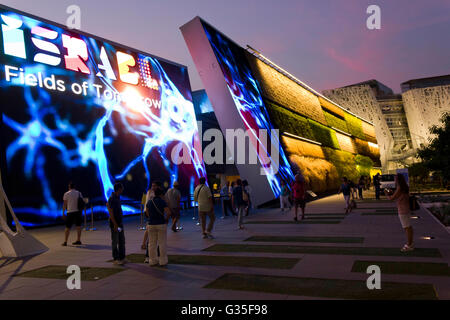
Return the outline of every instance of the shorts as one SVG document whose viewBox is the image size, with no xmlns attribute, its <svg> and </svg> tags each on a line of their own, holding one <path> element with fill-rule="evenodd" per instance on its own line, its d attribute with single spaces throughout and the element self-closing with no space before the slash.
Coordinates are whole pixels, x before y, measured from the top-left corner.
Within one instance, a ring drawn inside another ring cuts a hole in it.
<svg viewBox="0 0 450 320">
<path fill-rule="evenodd" d="M 66 223 L 66 227 L 69 228 L 71 228 L 74 223 L 76 225 L 76 227 L 80 227 L 82 224 L 82 213 L 79 211 L 75 211 L 77 212 L 73 212 L 67 213 Z"/>
<path fill-rule="evenodd" d="M 170 208 L 171 214 L 171 218 L 175 219 L 180 217 L 180 214 L 181 208 Z"/>
<path fill-rule="evenodd" d="M 306 204 L 306 203 L 305 199 L 295 199 L 294 197 L 294 205 L 298 206 L 303 209 L 305 208 Z"/>
<path fill-rule="evenodd" d="M 402 228 L 407 228 L 411 227 L 411 214 L 400 214 L 398 215 L 402 226 Z"/>
</svg>

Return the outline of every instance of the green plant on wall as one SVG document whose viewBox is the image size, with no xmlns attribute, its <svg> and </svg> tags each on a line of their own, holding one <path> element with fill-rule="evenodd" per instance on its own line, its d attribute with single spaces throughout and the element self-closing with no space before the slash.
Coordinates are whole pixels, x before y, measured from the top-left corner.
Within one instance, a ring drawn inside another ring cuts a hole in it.
<svg viewBox="0 0 450 320">
<path fill-rule="evenodd" d="M 355 163 L 357 167 L 356 167 L 360 173 L 360 175 L 364 175 L 369 176 L 370 174 L 370 170 L 373 168 L 374 164 L 374 163 L 371 158 L 359 154 L 355 156 Z"/>
<path fill-rule="evenodd" d="M 354 116 L 346 113 L 345 116 L 346 121 L 350 134 L 361 139 L 366 139 L 366 135 L 364 133 L 362 126 L 362 120 L 361 120 Z"/>
<path fill-rule="evenodd" d="M 336 150 L 326 147 L 322 147 L 326 157 L 336 168 L 340 177 L 346 177 L 352 181 L 356 181 L 359 177 L 359 173 L 356 169 L 355 157 L 352 153 L 340 150 Z"/>
<path fill-rule="evenodd" d="M 288 132 L 298 136 L 312 140 L 316 139 L 315 138 L 312 131 L 306 118 L 288 110 L 269 102 L 265 102 L 268 108 L 269 115 L 273 123 L 280 131 L 284 132 Z"/>
<path fill-rule="evenodd" d="M 337 117 L 330 113 L 326 111 L 324 111 L 324 113 L 328 126 L 333 127 L 334 127 L 345 132 L 349 133 L 349 130 L 347 126 L 346 121 L 342 119 Z"/>
<path fill-rule="evenodd" d="M 340 149 L 339 143 L 337 139 L 335 131 L 313 120 L 309 119 L 308 120 L 308 121 L 312 130 L 314 134 L 315 140 L 319 142 L 324 146 L 333 148 L 338 149 Z"/>
</svg>

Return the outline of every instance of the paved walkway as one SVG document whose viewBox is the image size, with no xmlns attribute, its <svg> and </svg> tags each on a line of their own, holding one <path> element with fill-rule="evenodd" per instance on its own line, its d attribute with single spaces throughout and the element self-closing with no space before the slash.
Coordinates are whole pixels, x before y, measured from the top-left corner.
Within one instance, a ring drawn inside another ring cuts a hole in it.
<svg viewBox="0 0 450 320">
<path fill-rule="evenodd" d="M 141 263 L 130 263 L 123 267 L 111 265 L 110 235 L 106 220 L 97 223 L 98 232 L 83 232 L 83 247 L 62 247 L 63 227 L 55 227 L 33 230 L 32 234 L 48 246 L 50 250 L 44 254 L 23 260 L 8 260 L 0 257 L 0 299 L 202 299 L 320 299 L 320 297 L 312 297 L 204 288 L 208 284 L 227 273 L 259 274 L 330 279 L 358 280 L 365 283 L 368 274 L 351 272 L 354 260 L 403 261 L 450 263 L 450 233 L 423 209 L 414 213 L 421 218 L 413 220 L 417 248 L 439 248 L 442 258 L 407 257 L 359 256 L 335 254 L 298 254 L 238 252 L 234 253 L 206 252 L 202 250 L 215 244 L 241 244 L 251 236 L 304 236 L 364 237 L 364 243 L 269 243 L 245 242 L 244 244 L 258 244 L 350 247 L 381 247 L 400 248 L 406 240 L 396 215 L 362 215 L 363 212 L 376 212 L 365 208 L 382 208 L 393 207 L 393 203 L 377 203 L 361 203 L 357 209 L 338 224 L 246 224 L 246 230 L 237 230 L 237 218 L 218 219 L 214 233 L 216 240 L 203 240 L 199 228 L 189 215 L 182 219 L 183 230 L 177 233 L 168 232 L 169 254 L 222 255 L 272 257 L 293 257 L 301 259 L 292 269 L 275 269 L 190 265 L 170 265 L 166 268 L 153 268 Z M 82 281 L 82 290 L 68 290 L 65 280 L 18 277 L 12 275 L 50 265 L 62 265 L 67 266 L 73 264 L 86 267 L 110 267 L 127 269 L 122 272 L 97 281 Z M 440 299 L 450 299 L 450 276 L 431 276 L 382 274 L 382 281 L 433 284 Z M 316 215 L 333 213 L 342 215 L 344 203 L 341 196 L 332 196 L 309 203 L 307 213 Z M 140 248 L 143 232 L 138 230 L 138 217 L 126 218 L 125 226 L 127 254 L 144 252 Z M 281 215 L 280 209 L 265 209 L 251 215 L 246 221 L 279 220 L 292 221 L 292 215 Z M 421 236 L 433 236 L 434 240 L 422 240 Z M 76 235 L 72 231 L 70 244 Z"/>
</svg>

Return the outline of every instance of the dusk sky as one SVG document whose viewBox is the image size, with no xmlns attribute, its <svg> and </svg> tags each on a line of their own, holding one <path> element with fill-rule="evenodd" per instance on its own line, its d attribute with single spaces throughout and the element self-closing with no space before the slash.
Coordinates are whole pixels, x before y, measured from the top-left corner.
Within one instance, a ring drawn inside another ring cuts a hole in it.
<svg viewBox="0 0 450 320">
<path fill-rule="evenodd" d="M 250 45 L 318 91 L 339 87 L 371 79 L 376 79 L 392 88 L 396 92 L 400 92 L 400 83 L 415 78 L 450 74 L 450 0 L 244 0 L 130 0 L 124 1 L 108 0 L 3 0 L 2 4 L 51 20 L 65 24 L 67 18 L 66 9 L 71 4 L 79 5 L 82 10 L 82 30 L 102 37 L 188 66 L 193 90 L 203 87 L 179 28 L 197 15 L 203 18 L 242 46 Z M 373 3 L 381 7 L 381 30 L 370 30 L 366 29 L 367 7 Z"/>
</svg>

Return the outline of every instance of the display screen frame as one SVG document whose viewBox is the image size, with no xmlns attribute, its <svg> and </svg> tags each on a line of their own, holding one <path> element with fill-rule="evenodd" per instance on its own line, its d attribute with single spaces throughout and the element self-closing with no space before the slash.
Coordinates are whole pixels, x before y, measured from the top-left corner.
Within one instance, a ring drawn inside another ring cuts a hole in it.
<svg viewBox="0 0 450 320">
<path fill-rule="evenodd" d="M 188 123 L 189 128 L 184 131 L 184 127 L 178 130 L 175 134 L 186 133 L 187 138 L 184 141 L 183 138 L 170 140 L 170 131 L 167 136 L 170 141 L 161 142 L 161 145 L 152 145 L 151 150 L 147 150 L 146 157 L 158 157 L 158 152 L 161 157 L 156 161 L 152 161 L 152 165 L 156 162 L 158 166 L 161 166 L 169 171 L 164 174 L 147 174 L 151 171 L 144 172 L 146 181 L 134 189 L 140 189 L 138 194 L 137 190 L 133 190 L 132 194 L 125 192 L 123 198 L 130 204 L 124 206 L 124 210 L 125 214 L 135 214 L 140 212 L 140 206 L 142 193 L 148 189 L 151 180 L 158 180 L 163 183 L 165 188 L 171 187 L 173 183 L 180 176 L 185 175 L 187 177 L 191 174 L 189 181 L 185 181 L 182 190 L 184 197 L 189 197 L 199 177 L 206 176 L 206 170 L 201 158 L 201 146 L 195 114 L 192 101 L 191 88 L 189 80 L 188 70 L 186 66 L 179 64 L 143 51 L 78 30 L 72 30 L 61 24 L 39 17 L 0 4 L 0 11 L 4 14 L 11 14 L 12 17 L 19 16 L 39 22 L 37 27 L 47 26 L 52 30 L 58 32 L 58 38 L 64 34 L 74 38 L 85 39 L 89 39 L 89 43 L 84 42 L 91 49 L 90 45 L 95 44 L 101 44 L 103 48 L 106 48 L 106 59 L 101 59 L 102 67 L 106 66 L 103 62 L 108 60 L 113 66 L 117 60 L 111 59 L 111 52 L 110 48 L 134 56 L 135 60 L 139 60 L 143 57 L 150 73 L 153 75 L 156 69 L 157 77 L 159 84 L 159 95 L 166 98 L 159 100 L 160 104 L 165 111 L 164 106 L 171 106 L 179 102 L 187 109 L 191 109 L 186 112 L 187 121 L 184 117 L 182 124 Z M 32 206 L 21 207 L 18 195 L 25 194 L 30 190 L 17 190 L 15 183 L 10 175 L 11 165 L 10 156 L 8 156 L 6 151 L 11 142 L 5 138 L 4 131 L 7 126 L 4 122 L 15 123 L 6 117 L 6 107 L 2 106 L 0 124 L 0 129 L 3 136 L 0 140 L 0 146 L 2 153 L 0 160 L 0 168 L 2 172 L 3 183 L 13 205 L 15 211 L 24 225 L 29 227 L 40 226 L 62 223 L 60 215 L 60 211 L 62 203 L 62 195 L 67 189 L 68 180 L 74 179 L 67 179 L 59 184 L 57 195 L 53 194 L 51 196 L 56 203 L 51 207 L 47 202 L 47 208 Z M 114 179 L 110 177 L 107 188 L 102 177 L 103 192 L 98 195 L 93 195 L 88 192 L 82 195 L 90 197 L 90 198 L 96 218 L 107 218 L 107 212 L 105 205 L 106 199 L 112 191 L 112 184 L 116 181 L 125 181 L 126 184 L 131 185 L 125 169 L 118 175 L 116 170 Z M 191 164 L 182 164 L 179 166 L 173 163 L 173 157 L 169 160 L 169 155 L 176 146 L 177 142 L 181 142 L 188 146 L 192 160 Z M 17 61 L 21 59 L 8 56 L 6 59 L 4 33 L 2 33 L 0 39 L 1 56 L 0 60 L 2 63 L 2 96 L 4 96 L 5 89 L 6 69 L 6 61 L 12 65 L 13 63 L 6 60 Z M 28 44 L 32 40 L 29 35 L 30 29 L 25 36 L 28 43 L 26 45 L 34 45 L 35 51 L 39 44 L 34 39 L 43 40 L 50 34 L 41 33 L 33 38 L 33 43 L 34 44 Z M 137 67 L 142 68 L 141 61 L 136 61 L 135 69 L 129 68 L 129 74 L 140 73 L 141 79 L 146 69 L 133 72 Z M 123 84 L 122 78 L 117 66 L 112 67 L 116 77 L 115 84 Z M 68 61 L 64 59 L 64 53 L 59 54 L 62 61 L 59 67 L 45 66 L 51 70 L 57 68 L 64 69 L 64 63 L 66 63 L 66 70 Z M 91 77 L 94 77 L 97 71 L 103 75 L 103 79 L 107 77 L 107 68 L 100 70 L 91 68 Z M 9 69 L 11 77 L 19 79 L 14 74 L 20 74 L 20 70 Z M 78 79 L 83 77 L 81 70 L 75 71 L 70 69 L 69 72 L 78 72 L 73 78 Z M 102 53 L 98 45 L 95 58 L 98 66 L 99 58 Z M 43 65 L 35 61 L 31 62 L 27 54 L 26 64 Z M 165 117 L 167 121 L 161 124 L 160 131 L 164 131 L 164 127 L 171 118 Z M 153 135 L 146 136 L 146 141 L 151 140 L 157 140 L 153 131 Z M 85 60 L 87 66 L 92 64 L 91 52 L 89 51 L 89 60 Z M 24 84 L 23 91 L 32 91 L 38 88 L 28 88 Z M 174 95 L 166 94 L 168 89 L 173 89 Z M 137 161 L 132 165 L 130 161 L 131 168 L 142 159 L 136 156 Z M 42 197 L 48 200 L 48 193 L 43 192 Z M 138 83 L 137 87 L 141 90 L 144 84 Z M 57 91 L 48 93 L 52 96 L 56 96 Z M 177 113 L 176 108 L 170 110 L 173 114 Z M 111 131 L 115 129 L 122 133 L 119 127 L 110 129 Z M 170 69 L 170 76 L 166 74 L 166 69 Z M 144 85 L 150 86 L 154 83 L 148 82 Z M 15 85 L 17 92 L 20 92 L 19 86 Z M 176 79 L 172 81 L 172 74 L 175 74 Z M 160 107 L 160 111 L 153 111 L 157 114 L 162 112 Z M 126 145 L 121 147 L 126 149 L 130 145 Z M 149 91 L 151 87 L 146 87 L 145 90 Z M 33 51 L 35 60 L 37 55 Z M 158 121 L 153 121 L 152 124 L 158 123 Z M 62 117 L 60 122 L 66 120 Z M 127 77 L 127 71 L 123 73 Z M 64 101 L 65 97 L 59 97 Z M 168 101 L 179 99 L 174 102 Z M 114 110 L 112 113 L 112 117 L 114 117 Z M 52 188 L 47 189 L 53 192 Z M 129 86 L 129 82 L 124 84 Z M 188 137 L 192 137 L 191 142 Z M 22 154 L 21 158 L 26 158 Z M 34 158 L 38 161 L 39 157 Z M 3 25 L 6 25 L 2 19 Z M 40 42 L 41 48 L 43 42 Z M 158 150 L 159 147 L 164 150 Z M 77 117 L 83 116 L 78 114 Z M 162 84 L 164 81 L 164 88 Z"/>
</svg>

